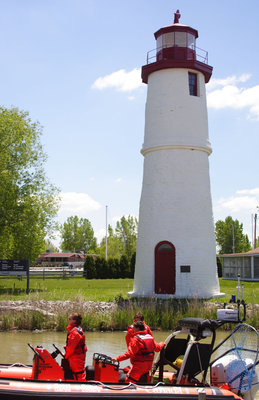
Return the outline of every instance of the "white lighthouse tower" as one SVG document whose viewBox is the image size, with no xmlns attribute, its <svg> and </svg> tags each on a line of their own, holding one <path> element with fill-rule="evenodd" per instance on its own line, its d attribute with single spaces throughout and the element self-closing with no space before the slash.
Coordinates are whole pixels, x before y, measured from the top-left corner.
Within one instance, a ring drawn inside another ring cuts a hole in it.
<svg viewBox="0 0 259 400">
<path fill-rule="evenodd" d="M 139 215 L 139 229 L 137 247 L 133 296 L 171 298 L 207 298 L 220 295 L 216 264 L 216 252 L 210 186 L 209 167 L 208 157 L 212 152 L 208 136 L 208 128 L 205 83 L 209 81 L 213 68 L 207 64 L 207 53 L 196 47 L 197 30 L 179 23 L 180 14 L 177 10 L 173 24 L 162 28 L 155 32 L 156 50 L 148 53 L 147 65 L 142 67 L 142 81 L 148 85 L 145 122 L 145 136 L 141 152 L 144 157 L 144 166 L 142 190 Z"/>
</svg>

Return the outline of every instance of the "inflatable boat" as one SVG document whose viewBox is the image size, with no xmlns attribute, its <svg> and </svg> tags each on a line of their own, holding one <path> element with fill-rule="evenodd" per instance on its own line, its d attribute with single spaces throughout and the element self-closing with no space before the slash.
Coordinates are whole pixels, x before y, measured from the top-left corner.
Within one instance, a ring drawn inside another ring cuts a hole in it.
<svg viewBox="0 0 259 400">
<path fill-rule="evenodd" d="M 239 311 L 224 309 L 219 312 L 220 319 L 214 320 L 208 320 L 197 318 L 184 318 L 179 321 L 177 330 L 168 336 L 165 342 L 165 346 L 154 361 L 153 368 L 148 376 L 143 376 L 138 383 L 124 384 L 125 375 L 118 362 L 113 362 L 110 356 L 94 352 L 92 365 L 86 367 L 86 382 L 79 382 L 71 380 L 63 362 L 65 356 L 55 345 L 52 353 L 41 346 L 34 347 L 29 344 L 33 352 L 33 365 L 25 365 L 17 363 L 12 365 L 0 364 L 0 399 L 10 400 L 31 399 L 59 399 L 63 398 L 78 399 L 130 399 L 134 400 L 147 399 L 184 399 L 193 400 L 218 399 L 243 399 L 250 400 L 255 399 L 258 383 L 258 377 L 256 370 L 258 363 L 258 333 L 252 326 L 240 321 Z M 234 329 L 216 346 L 216 330 L 226 323 L 235 323 Z M 59 355 L 62 362 L 56 361 Z"/>
</svg>

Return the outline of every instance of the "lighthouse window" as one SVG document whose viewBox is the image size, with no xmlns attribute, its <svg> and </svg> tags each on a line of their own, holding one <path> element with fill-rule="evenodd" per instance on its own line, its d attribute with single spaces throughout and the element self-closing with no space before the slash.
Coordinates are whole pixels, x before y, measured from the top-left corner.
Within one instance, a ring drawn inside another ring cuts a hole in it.
<svg viewBox="0 0 259 400">
<path fill-rule="evenodd" d="M 180 47 L 187 47 L 186 44 L 186 32 L 175 32 L 175 46 Z"/>
<path fill-rule="evenodd" d="M 164 251 L 169 252 L 167 251 L 172 252 L 173 250 L 172 248 L 169 244 L 165 243 L 163 244 L 161 244 L 158 248 L 158 250 L 159 252 Z"/>
<path fill-rule="evenodd" d="M 167 33 L 163 35 L 163 48 L 168 47 L 173 47 L 174 43 L 174 32 L 169 32 L 171 33 Z"/>
<path fill-rule="evenodd" d="M 187 47 L 194 50 L 195 48 L 195 39 L 194 35 L 193 35 L 189 33 L 187 33 Z"/>
<path fill-rule="evenodd" d="M 190 95 L 195 96 L 197 96 L 197 74 L 193 73 L 188 72 L 190 73 L 188 73 L 189 85 L 189 91 Z"/>
<path fill-rule="evenodd" d="M 162 35 L 157 38 L 157 43 L 156 41 L 157 45 L 157 50 L 161 50 L 162 46 Z"/>
</svg>

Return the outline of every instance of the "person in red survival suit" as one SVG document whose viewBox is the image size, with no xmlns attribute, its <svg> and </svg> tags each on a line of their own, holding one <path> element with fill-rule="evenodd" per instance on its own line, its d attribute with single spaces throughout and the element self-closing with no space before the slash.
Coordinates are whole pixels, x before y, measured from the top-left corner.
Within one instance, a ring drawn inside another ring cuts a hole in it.
<svg viewBox="0 0 259 400">
<path fill-rule="evenodd" d="M 124 382 L 139 382 L 142 376 L 146 374 L 151 370 L 153 362 L 154 356 L 154 352 L 160 352 L 164 345 L 164 342 L 156 343 L 153 337 L 147 331 L 142 321 L 135 321 L 133 325 L 133 336 L 130 342 L 128 347 L 128 351 L 116 357 L 113 361 L 122 361 L 130 358 L 131 363 L 132 365 L 127 374 Z"/>
<path fill-rule="evenodd" d="M 128 348 L 130 341 L 134 335 L 133 332 L 133 325 L 135 321 L 142 321 L 144 325 L 146 331 L 152 336 L 153 336 L 152 332 L 148 325 L 146 324 L 144 320 L 144 316 L 141 312 L 137 312 L 134 316 L 134 319 L 133 324 L 128 327 L 128 330 L 126 335 L 125 338 L 127 346 Z"/>
<path fill-rule="evenodd" d="M 65 359 L 67 359 L 71 370 L 73 375 L 73 379 L 80 381 L 86 380 L 85 365 L 85 361 L 87 348 L 85 342 L 85 336 L 83 331 L 81 327 L 80 327 L 82 319 L 82 315 L 80 314 L 74 313 L 69 316 L 69 323 L 67 327 L 68 332 L 67 337 L 65 349 Z"/>
</svg>

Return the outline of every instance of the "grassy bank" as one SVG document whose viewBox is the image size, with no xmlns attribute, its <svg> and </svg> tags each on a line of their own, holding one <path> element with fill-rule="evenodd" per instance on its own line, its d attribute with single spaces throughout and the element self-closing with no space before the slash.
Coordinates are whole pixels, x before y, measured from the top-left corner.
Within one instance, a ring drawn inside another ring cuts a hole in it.
<svg viewBox="0 0 259 400">
<path fill-rule="evenodd" d="M 170 330 L 175 328 L 179 319 L 187 316 L 216 319 L 217 309 L 215 302 L 228 302 L 232 295 L 237 293 L 237 282 L 220 280 L 221 291 L 226 293 L 225 297 L 209 302 L 204 302 L 196 300 L 174 300 L 168 301 L 154 300 L 128 300 L 127 293 L 133 288 L 133 280 L 129 279 L 107 280 L 88 280 L 78 278 L 64 279 L 49 279 L 44 281 L 33 279 L 30 283 L 31 294 L 26 295 L 26 280 L 21 281 L 14 279 L 0 279 L 0 300 L 25 300 L 35 302 L 44 300 L 51 301 L 72 301 L 76 311 L 83 313 L 82 327 L 87 331 L 100 330 L 125 330 L 132 321 L 134 314 L 137 310 L 142 310 L 148 323 L 152 329 Z M 50 314 L 46 315 L 38 310 L 2 311 L 0 315 L 0 330 L 19 329 L 47 329 L 64 330 L 67 323 L 68 310 L 65 306 L 54 315 Z M 259 301 L 259 283 L 245 282 L 245 299 L 249 306 L 247 322 L 259 329 L 259 312 L 256 306 Z M 117 307 L 110 312 L 91 310 L 84 312 L 82 306 L 85 301 L 117 301 Z"/>
<path fill-rule="evenodd" d="M 30 294 L 26 295 L 26 277 L 21 280 L 6 278 L 0 278 L 0 300 L 50 300 L 55 301 L 60 300 L 64 301 L 69 300 L 75 301 L 79 298 L 85 301 L 112 301 L 119 298 L 128 299 L 127 293 L 133 290 L 133 279 L 108 279 L 104 280 L 98 279 L 89 280 L 74 277 L 67 279 L 30 279 Z M 245 301 L 249 304 L 259 304 L 259 282 L 242 282 L 244 286 Z M 220 290 L 226 295 L 216 300 L 222 302 L 228 302 L 232 295 L 237 295 L 237 281 L 223 280 L 220 277 Z"/>
<path fill-rule="evenodd" d="M 109 279 L 103 280 L 99 279 L 87 280 L 83 278 L 75 278 L 63 279 L 30 279 L 30 292 L 28 296 L 26 293 L 26 277 L 22 280 L 14 279 L 0 279 L 0 300 L 49 300 L 56 301 L 60 300 L 64 301 L 67 300 L 76 301 L 80 299 L 84 301 L 114 301 L 117 297 L 127 298 L 127 293 L 133 289 L 133 279 Z"/>
</svg>

